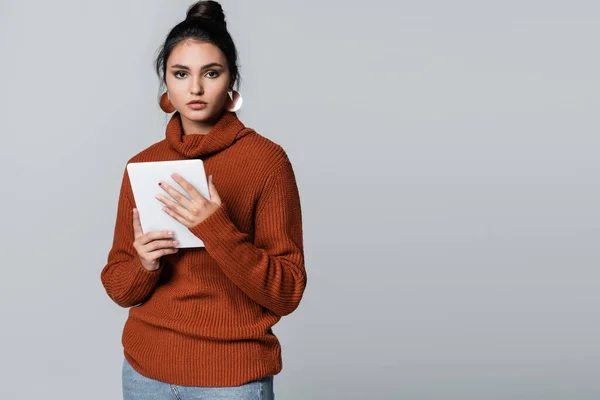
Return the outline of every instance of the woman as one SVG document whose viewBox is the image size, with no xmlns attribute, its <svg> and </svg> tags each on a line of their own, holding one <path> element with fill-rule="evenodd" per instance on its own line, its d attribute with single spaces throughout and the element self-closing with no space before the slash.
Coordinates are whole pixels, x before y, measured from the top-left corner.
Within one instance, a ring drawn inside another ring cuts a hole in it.
<svg viewBox="0 0 600 400">
<path fill-rule="evenodd" d="M 227 29 L 222 8 L 216 1 L 200 1 L 190 7 L 185 20 L 175 26 L 168 35 L 156 61 L 156 70 L 167 90 L 160 99 L 161 108 L 172 115 L 167 125 L 165 138 L 132 157 L 128 162 L 144 162 L 201 158 L 208 177 L 210 199 L 206 198 L 180 176 L 172 177 L 190 195 L 191 200 L 164 182 L 157 187 L 157 199 L 164 204 L 163 210 L 204 242 L 205 247 L 177 249 L 177 239 L 162 231 L 142 232 L 126 168 L 121 184 L 113 243 L 100 277 L 109 298 L 122 307 L 130 307 L 122 338 L 124 350 L 123 371 L 123 395 L 125 399 L 274 399 L 273 377 L 282 370 L 281 346 L 271 327 L 298 307 L 306 285 L 300 201 L 292 165 L 282 147 L 242 124 L 235 112 L 241 106 L 241 96 L 233 87 L 238 82 L 237 51 Z"/>
</svg>

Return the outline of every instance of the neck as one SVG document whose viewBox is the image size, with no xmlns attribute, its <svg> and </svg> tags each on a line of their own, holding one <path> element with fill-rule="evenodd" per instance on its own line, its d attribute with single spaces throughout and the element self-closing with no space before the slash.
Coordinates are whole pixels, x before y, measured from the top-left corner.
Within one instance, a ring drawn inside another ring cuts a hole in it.
<svg viewBox="0 0 600 400">
<path fill-rule="evenodd" d="M 199 134 L 206 135 L 219 119 L 222 114 L 223 109 L 215 116 L 214 116 L 208 120 L 198 121 L 190 120 L 181 113 L 182 133 L 183 135 L 194 134 Z"/>
</svg>

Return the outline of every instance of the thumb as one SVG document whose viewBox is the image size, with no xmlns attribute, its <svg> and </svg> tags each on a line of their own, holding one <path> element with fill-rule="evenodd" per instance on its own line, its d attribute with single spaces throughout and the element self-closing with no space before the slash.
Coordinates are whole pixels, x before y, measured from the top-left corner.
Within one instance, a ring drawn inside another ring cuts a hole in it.
<svg viewBox="0 0 600 400">
<path fill-rule="evenodd" d="M 213 179 L 213 175 L 210 175 L 209 178 L 208 187 L 209 191 L 210 199 L 211 202 L 215 202 L 219 204 L 221 203 L 221 199 L 214 184 Z"/>
<path fill-rule="evenodd" d="M 143 235 L 143 230 L 141 224 L 139 215 L 139 211 L 137 208 L 133 208 L 133 220 L 134 238 L 136 238 L 139 236 Z"/>
</svg>

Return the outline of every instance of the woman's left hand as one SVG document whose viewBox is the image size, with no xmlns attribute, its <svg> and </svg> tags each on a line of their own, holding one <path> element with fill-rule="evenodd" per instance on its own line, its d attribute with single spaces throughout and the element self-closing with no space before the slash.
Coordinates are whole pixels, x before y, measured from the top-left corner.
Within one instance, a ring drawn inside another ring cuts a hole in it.
<svg viewBox="0 0 600 400">
<path fill-rule="evenodd" d="M 163 181 L 158 184 L 176 201 L 174 201 L 160 194 L 155 197 L 165 204 L 164 211 L 172 217 L 187 227 L 190 228 L 202 222 L 218 209 L 222 203 L 221 199 L 213 182 L 212 174 L 209 176 L 208 185 L 210 200 L 206 198 L 191 184 L 178 174 L 174 173 L 170 176 L 182 187 L 186 193 L 190 195 L 191 199 L 187 198 L 178 191 Z"/>
</svg>

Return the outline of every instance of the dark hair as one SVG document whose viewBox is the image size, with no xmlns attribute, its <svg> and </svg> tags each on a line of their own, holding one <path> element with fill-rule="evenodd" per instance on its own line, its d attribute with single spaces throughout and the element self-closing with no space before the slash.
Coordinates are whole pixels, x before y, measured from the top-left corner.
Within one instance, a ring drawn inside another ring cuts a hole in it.
<svg viewBox="0 0 600 400">
<path fill-rule="evenodd" d="M 160 80 L 161 87 L 166 84 L 166 64 L 169 56 L 176 45 L 185 40 L 190 39 L 198 41 L 211 43 L 220 48 L 226 57 L 230 74 L 232 86 L 236 84 L 239 90 L 239 85 L 241 78 L 239 75 L 239 68 L 237 64 L 237 51 L 234 42 L 227 29 L 224 12 L 221 6 L 217 1 L 207 0 L 203 0 L 195 3 L 188 8 L 186 19 L 175 26 L 166 37 L 165 42 L 161 47 L 158 55 L 155 61 L 155 68 Z"/>
</svg>

